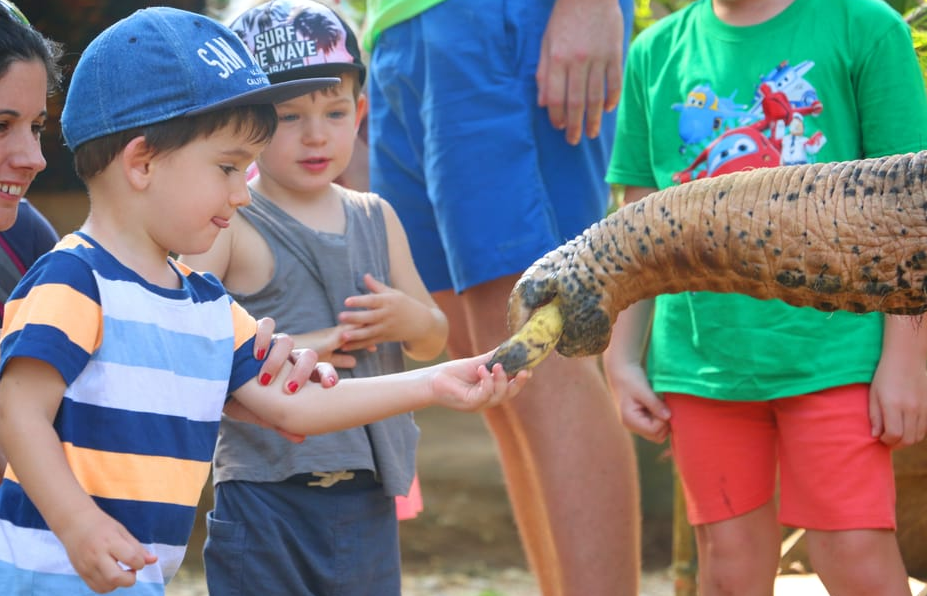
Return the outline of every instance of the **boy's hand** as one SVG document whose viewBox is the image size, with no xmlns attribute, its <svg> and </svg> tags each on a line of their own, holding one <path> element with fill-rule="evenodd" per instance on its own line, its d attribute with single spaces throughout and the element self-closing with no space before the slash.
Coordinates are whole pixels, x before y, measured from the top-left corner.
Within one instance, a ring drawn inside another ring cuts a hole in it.
<svg viewBox="0 0 927 596">
<path fill-rule="evenodd" d="M 137 571 L 157 561 L 157 557 L 149 552 L 117 521 L 99 509 L 95 509 L 75 515 L 71 524 L 59 532 L 59 536 L 76 571 L 92 590 L 99 593 L 106 593 L 121 587 L 128 587 L 135 584 Z"/>
<path fill-rule="evenodd" d="M 299 335 L 301 345 L 307 345 L 317 352 L 319 360 L 330 362 L 335 368 L 352 369 L 357 365 L 357 358 L 344 352 L 344 336 L 346 332 L 356 329 L 355 325 L 342 324 L 332 327 L 313 331 Z"/>
<path fill-rule="evenodd" d="M 908 367 L 902 362 L 883 359 L 877 368 L 871 384 L 869 406 L 872 435 L 891 447 L 907 447 L 924 440 L 927 435 L 927 372 L 922 361 Z"/>
<path fill-rule="evenodd" d="M 500 364 L 496 364 L 491 372 L 485 367 L 492 354 L 488 353 L 472 358 L 449 361 L 435 367 L 436 371 L 431 381 L 434 393 L 437 397 L 437 404 L 454 410 L 472 412 L 494 407 L 515 396 L 524 386 L 532 374 L 527 370 L 521 371 L 510 380 Z"/>
<path fill-rule="evenodd" d="M 629 430 L 654 443 L 663 443 L 669 434 L 670 428 L 669 424 L 670 412 L 665 403 L 653 391 L 642 366 L 635 363 L 614 367 L 606 372 L 612 393 L 618 397 L 622 421 Z"/>
<path fill-rule="evenodd" d="M 355 309 L 341 312 L 338 317 L 340 323 L 354 326 L 342 334 L 343 345 L 340 350 L 347 351 L 365 349 L 373 351 L 378 343 L 410 341 L 428 332 L 428 328 L 420 328 L 423 321 L 428 321 L 428 307 L 404 293 L 381 282 L 368 273 L 364 277 L 364 282 L 371 293 L 348 297 L 345 301 L 346 308 Z"/>
</svg>

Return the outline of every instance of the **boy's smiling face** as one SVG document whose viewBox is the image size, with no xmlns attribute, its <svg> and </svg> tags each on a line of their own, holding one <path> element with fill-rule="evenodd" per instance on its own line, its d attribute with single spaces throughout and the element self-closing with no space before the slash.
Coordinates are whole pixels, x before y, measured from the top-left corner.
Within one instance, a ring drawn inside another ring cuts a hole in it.
<svg viewBox="0 0 927 596">
<path fill-rule="evenodd" d="M 197 139 L 177 150 L 157 155 L 151 161 L 152 174 L 151 199 L 146 206 L 149 236 L 159 245 L 173 252 L 184 254 L 199 254 L 209 249 L 220 231 L 228 226 L 237 209 L 250 203 L 246 182 L 246 169 L 266 145 L 249 140 L 247 135 L 228 126 L 210 135 Z"/>
<path fill-rule="evenodd" d="M 366 97 L 354 98 L 355 74 L 345 73 L 340 84 L 328 90 L 311 93 L 277 105 L 278 127 L 272 139 L 257 161 L 260 168 L 261 184 L 273 196 L 303 197 L 324 192 L 329 186 L 347 167 L 351 157 L 358 128 L 366 111 Z"/>
</svg>

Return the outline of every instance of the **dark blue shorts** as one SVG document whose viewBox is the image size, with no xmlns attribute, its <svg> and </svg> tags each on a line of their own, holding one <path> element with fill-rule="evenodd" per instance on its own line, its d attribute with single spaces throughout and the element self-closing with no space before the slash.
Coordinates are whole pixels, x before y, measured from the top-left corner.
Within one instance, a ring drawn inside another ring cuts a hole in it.
<svg viewBox="0 0 927 596">
<path fill-rule="evenodd" d="M 416 16 L 386 29 L 379 37 L 372 53 L 368 90 L 370 98 L 369 134 L 371 187 L 394 206 L 407 233 L 416 265 L 430 292 L 453 288 L 459 292 L 475 285 L 524 270 L 539 257 L 578 234 L 605 215 L 610 190 L 604 179 L 613 141 L 615 113 L 605 114 L 598 139 L 585 138 L 576 148 L 566 142 L 564 132 L 551 127 L 546 108 L 538 108 L 535 76 L 541 41 L 554 0 L 446 0 Z M 625 10 L 626 36 L 629 40 L 634 9 L 631 0 L 619 0 Z"/>
<path fill-rule="evenodd" d="M 208 535 L 204 551 L 207 585 L 212 596 L 288 595 L 297 596 L 399 596 L 401 592 L 401 571 L 398 530 L 394 499 L 386 496 L 371 471 L 358 475 L 358 480 L 338 483 L 330 488 L 309 487 L 303 482 L 259 483 L 228 481 L 216 486 L 215 509 L 207 514 Z"/>
</svg>

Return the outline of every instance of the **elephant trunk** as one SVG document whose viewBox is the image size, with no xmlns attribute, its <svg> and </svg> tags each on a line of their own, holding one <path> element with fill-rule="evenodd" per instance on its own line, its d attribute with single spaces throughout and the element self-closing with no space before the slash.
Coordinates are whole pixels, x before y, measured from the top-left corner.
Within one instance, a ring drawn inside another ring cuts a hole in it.
<svg viewBox="0 0 927 596">
<path fill-rule="evenodd" d="M 845 162 L 760 169 L 701 180 L 669 188 L 621 208 L 574 239 L 538 260 L 520 279 L 509 300 L 509 327 L 519 329 L 534 309 L 558 297 L 565 327 L 556 349 L 566 356 L 600 353 L 607 346 L 611 327 L 620 311 L 641 299 L 686 291 L 736 292 L 762 299 L 776 298 L 796 306 L 809 306 L 824 311 L 879 312 L 912 315 L 927 311 L 927 152 Z"/>
</svg>

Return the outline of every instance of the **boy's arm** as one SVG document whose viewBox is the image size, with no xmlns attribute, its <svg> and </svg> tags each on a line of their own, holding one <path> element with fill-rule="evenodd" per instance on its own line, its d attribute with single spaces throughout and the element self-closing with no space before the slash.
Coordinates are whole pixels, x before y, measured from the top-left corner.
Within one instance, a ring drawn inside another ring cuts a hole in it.
<svg viewBox="0 0 927 596">
<path fill-rule="evenodd" d="M 913 317 L 885 315 L 882 353 L 870 387 L 870 416 L 873 436 L 890 446 L 904 447 L 922 441 L 927 435 L 927 330 L 922 317 Z"/>
<path fill-rule="evenodd" d="M 30 358 L 12 358 L 0 378 L 0 443 L 9 460 L 13 479 L 19 482 L 40 513 L 50 529 L 64 545 L 72 564 L 83 580 L 95 591 L 105 592 L 135 584 L 135 571 L 157 560 L 120 523 L 103 512 L 80 486 L 66 461 L 60 440 L 52 424 L 64 394 L 65 383 L 58 371 L 46 362 Z"/>
<path fill-rule="evenodd" d="M 654 303 L 652 298 L 634 304 L 619 314 L 613 327 L 609 345 L 603 355 L 603 366 L 612 395 L 618 402 L 623 422 L 628 429 L 653 442 L 662 443 L 669 434 L 669 412 L 664 403 L 653 391 L 643 367 L 644 348 L 649 334 Z M 625 204 L 637 201 L 656 190 L 655 188 L 628 186 L 625 190 Z"/>
<path fill-rule="evenodd" d="M 235 400 L 273 427 L 298 435 L 312 435 L 348 429 L 399 414 L 437 405 L 461 411 L 475 411 L 495 406 L 512 397 L 522 388 L 529 377 L 528 371 L 522 371 L 510 381 L 500 364 L 491 372 L 484 367 L 492 354 L 487 353 L 473 358 L 444 362 L 431 366 L 395 374 L 341 380 L 336 386 L 324 389 L 314 384 L 308 384 L 293 395 L 284 395 L 281 386 L 283 374 L 270 386 L 261 386 L 253 378 L 232 393 Z"/>
<path fill-rule="evenodd" d="M 448 333 L 447 319 L 428 292 L 415 267 L 405 232 L 393 208 L 385 201 L 381 201 L 388 242 L 390 273 L 392 286 L 388 286 L 368 274 L 364 278 L 370 294 L 349 297 L 345 302 L 346 307 L 362 310 L 350 310 L 339 313 L 339 322 L 356 325 L 357 329 L 348 331 L 345 335 L 347 342 L 343 349 L 347 351 L 374 346 L 379 343 L 394 341 L 402 342 L 404 352 L 412 359 L 420 361 L 430 360 L 440 355 L 446 344 Z"/>
<path fill-rule="evenodd" d="M 296 349 L 308 349 L 317 353 L 319 360 L 328 362 L 338 368 L 350 369 L 355 367 L 357 363 L 356 358 L 350 354 L 343 352 L 346 332 L 355 328 L 355 325 L 339 325 L 304 333 L 291 335 Z"/>
</svg>

